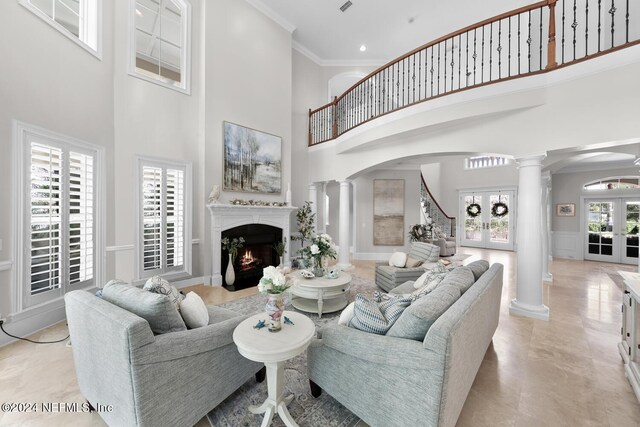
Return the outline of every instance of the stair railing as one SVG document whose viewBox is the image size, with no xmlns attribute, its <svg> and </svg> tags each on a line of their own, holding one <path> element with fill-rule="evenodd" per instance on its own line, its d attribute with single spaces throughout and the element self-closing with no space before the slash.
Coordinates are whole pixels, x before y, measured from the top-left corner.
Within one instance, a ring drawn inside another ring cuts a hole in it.
<svg viewBox="0 0 640 427">
<path fill-rule="evenodd" d="M 449 236 L 455 237 L 456 233 L 456 218 L 447 215 L 433 196 L 430 191 L 422 175 L 421 176 L 421 205 L 424 213 L 428 215 L 432 220 L 433 225 L 440 228 L 445 233 Z"/>
<path fill-rule="evenodd" d="M 482 21 L 432 41 L 402 56 L 372 72 L 330 103 L 309 112 L 309 147 L 329 141 L 362 124 L 379 117 L 428 100 L 469 89 L 512 79 L 543 73 L 640 43 L 640 20 L 631 21 L 630 0 L 544 0 Z"/>
</svg>

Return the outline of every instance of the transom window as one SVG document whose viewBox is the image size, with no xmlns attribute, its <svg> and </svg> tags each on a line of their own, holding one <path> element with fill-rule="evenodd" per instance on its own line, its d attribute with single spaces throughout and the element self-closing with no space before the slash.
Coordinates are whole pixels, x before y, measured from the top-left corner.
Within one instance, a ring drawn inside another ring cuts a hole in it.
<svg viewBox="0 0 640 427">
<path fill-rule="evenodd" d="M 138 233 L 137 240 L 138 278 L 142 279 L 156 275 L 172 273 L 191 273 L 191 233 L 190 200 L 191 166 L 187 163 L 174 162 L 143 158 L 138 158 Z"/>
<path fill-rule="evenodd" d="M 190 91 L 190 72 L 189 68 L 190 54 L 190 22 L 191 8 L 189 3 L 185 0 L 130 0 L 134 25 L 132 29 L 132 35 L 130 69 L 132 75 L 187 93 Z"/>
<path fill-rule="evenodd" d="M 21 309 L 60 297 L 69 290 L 93 286 L 99 278 L 97 242 L 100 242 L 97 203 L 99 150 L 91 145 L 34 128 L 30 129 L 19 124 L 17 155 L 22 158 L 18 172 L 19 210 L 17 217 L 23 219 L 17 224 L 23 239 L 17 244 L 20 255 L 18 284 L 21 288 Z"/>
<path fill-rule="evenodd" d="M 508 158 L 500 156 L 476 156 L 474 157 L 470 157 L 465 159 L 465 169 L 474 169 L 492 167 L 502 166 L 510 164 L 511 160 Z"/>
<path fill-rule="evenodd" d="M 99 37 L 100 29 L 99 14 L 100 0 L 18 0 L 24 6 L 60 32 L 96 56 L 100 55 Z"/>
<path fill-rule="evenodd" d="M 612 177 L 606 178 L 588 183 L 584 185 L 584 190 L 590 191 L 599 190 L 633 189 L 640 188 L 640 177 L 628 176 L 623 176 L 619 177 Z"/>
</svg>

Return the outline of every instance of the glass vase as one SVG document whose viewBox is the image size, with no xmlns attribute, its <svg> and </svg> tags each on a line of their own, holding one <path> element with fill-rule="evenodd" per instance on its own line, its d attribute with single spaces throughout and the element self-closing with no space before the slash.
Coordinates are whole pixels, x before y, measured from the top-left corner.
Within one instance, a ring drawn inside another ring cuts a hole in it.
<svg viewBox="0 0 640 427">
<path fill-rule="evenodd" d="M 276 332 L 281 330 L 282 326 L 281 322 L 284 309 L 284 305 L 283 301 L 282 294 L 268 294 L 268 297 L 266 305 L 266 312 L 269 317 L 267 325 L 269 332 Z"/>
<path fill-rule="evenodd" d="M 324 277 L 325 273 L 325 269 L 323 265 L 322 258 L 313 258 L 313 265 L 312 269 L 313 273 L 316 277 Z"/>
</svg>

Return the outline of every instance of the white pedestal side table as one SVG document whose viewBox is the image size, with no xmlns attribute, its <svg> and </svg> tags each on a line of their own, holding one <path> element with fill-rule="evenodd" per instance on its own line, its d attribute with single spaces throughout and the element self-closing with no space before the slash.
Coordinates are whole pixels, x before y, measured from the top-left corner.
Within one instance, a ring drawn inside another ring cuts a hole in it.
<svg viewBox="0 0 640 427">
<path fill-rule="evenodd" d="M 264 363 L 267 370 L 268 397 L 261 406 L 250 406 L 249 411 L 255 414 L 265 413 L 261 427 L 266 427 L 270 425 L 274 415 L 278 414 L 287 427 L 299 427 L 288 411 L 287 406 L 293 399 L 294 395 L 283 397 L 284 375 L 284 362 L 302 353 L 308 346 L 315 333 L 315 325 L 309 318 L 296 312 L 284 311 L 282 329 L 278 332 L 269 332 L 266 327 L 259 329 L 254 328 L 258 321 L 267 319 L 267 314 L 263 313 L 252 316 L 245 320 L 236 327 L 233 334 L 233 339 L 238 348 L 240 354 L 251 360 Z M 290 319 L 295 325 L 284 324 L 284 316 Z"/>
</svg>

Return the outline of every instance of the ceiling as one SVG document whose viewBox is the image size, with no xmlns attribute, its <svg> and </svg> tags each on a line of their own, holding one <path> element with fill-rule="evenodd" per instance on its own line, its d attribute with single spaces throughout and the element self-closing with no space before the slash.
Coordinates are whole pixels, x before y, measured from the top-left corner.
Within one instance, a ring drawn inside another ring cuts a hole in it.
<svg viewBox="0 0 640 427">
<path fill-rule="evenodd" d="M 344 13 L 339 9 L 347 0 L 246 0 L 289 30 L 293 29 L 294 47 L 322 65 L 377 65 L 382 64 L 434 39 L 482 20 L 536 1 L 530 0 L 392 0 L 351 0 L 352 6 Z M 360 52 L 359 47 L 363 44 L 367 46 L 366 52 Z"/>
</svg>

